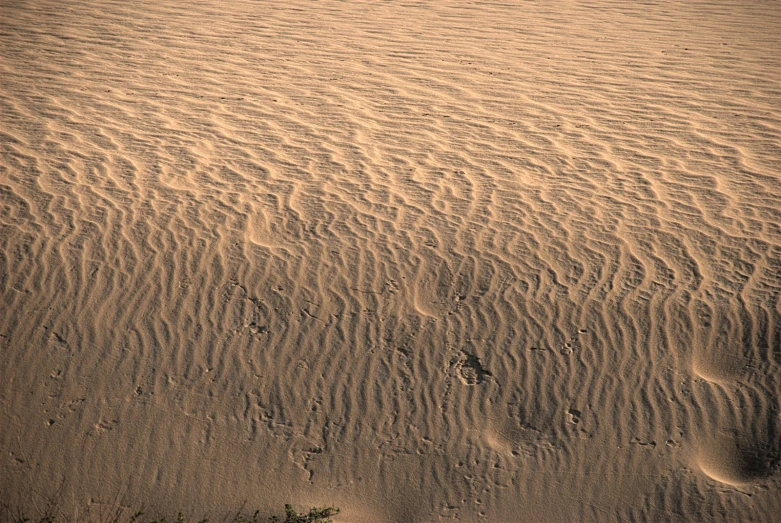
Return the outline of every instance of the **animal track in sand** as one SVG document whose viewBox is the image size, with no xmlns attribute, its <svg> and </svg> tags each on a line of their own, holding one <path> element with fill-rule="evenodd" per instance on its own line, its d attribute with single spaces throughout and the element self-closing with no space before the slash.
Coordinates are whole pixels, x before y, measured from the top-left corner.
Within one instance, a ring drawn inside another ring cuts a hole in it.
<svg viewBox="0 0 781 523">
<path fill-rule="evenodd" d="M 577 333 L 570 337 L 568 341 L 560 348 L 560 353 L 564 355 L 569 355 L 574 353 L 582 348 L 579 335 L 586 334 L 588 330 L 584 329 L 579 329 L 578 333 Z"/>
</svg>

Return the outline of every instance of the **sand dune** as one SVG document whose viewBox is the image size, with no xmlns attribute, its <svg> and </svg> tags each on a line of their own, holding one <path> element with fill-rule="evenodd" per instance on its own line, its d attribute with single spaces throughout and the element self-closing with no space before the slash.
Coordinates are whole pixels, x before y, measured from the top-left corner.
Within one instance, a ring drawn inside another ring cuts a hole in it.
<svg viewBox="0 0 781 523">
<path fill-rule="evenodd" d="M 69 513 L 118 503 L 159 512 L 219 516 L 242 505 L 274 511 L 284 503 L 340 506 L 340 521 L 768 521 L 781 509 L 781 12 L 778 1 L 578 2 L 163 1 L 159 2 L 4 0 L 0 4 L 0 294 L 0 501 L 35 513 L 52 497 Z"/>
</svg>

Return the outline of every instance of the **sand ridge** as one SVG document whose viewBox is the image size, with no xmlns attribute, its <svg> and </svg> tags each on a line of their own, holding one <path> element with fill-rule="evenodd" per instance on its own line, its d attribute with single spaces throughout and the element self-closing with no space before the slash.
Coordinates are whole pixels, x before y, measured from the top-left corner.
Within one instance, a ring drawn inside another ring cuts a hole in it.
<svg viewBox="0 0 781 523">
<path fill-rule="evenodd" d="M 286 503 L 341 506 L 343 521 L 723 521 L 769 521 L 778 509 L 781 454 L 781 175 L 780 7 L 775 2 L 455 2 L 283 1 L 99 2 L 35 0 L 0 3 L 0 294 L 0 501 L 33 509 L 57 495 L 68 511 L 119 502 L 168 513 L 184 508 L 216 518 L 244 504 L 270 511 Z"/>
</svg>

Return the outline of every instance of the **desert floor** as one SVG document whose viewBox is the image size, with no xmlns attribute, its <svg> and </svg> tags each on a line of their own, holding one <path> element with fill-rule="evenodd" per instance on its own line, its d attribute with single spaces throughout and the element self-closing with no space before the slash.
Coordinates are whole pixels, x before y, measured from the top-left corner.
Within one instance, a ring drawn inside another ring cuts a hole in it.
<svg viewBox="0 0 781 523">
<path fill-rule="evenodd" d="M 771 521 L 781 510 L 781 9 L 779 1 L 343 1 L 156 1 L 0 0 L 0 503 L 37 515 L 50 500 L 76 519 L 118 506 L 147 507 L 148 513 L 221 516 L 240 507 L 274 511 L 284 504 L 339 506 L 343 522 L 512 521 Z"/>
</svg>

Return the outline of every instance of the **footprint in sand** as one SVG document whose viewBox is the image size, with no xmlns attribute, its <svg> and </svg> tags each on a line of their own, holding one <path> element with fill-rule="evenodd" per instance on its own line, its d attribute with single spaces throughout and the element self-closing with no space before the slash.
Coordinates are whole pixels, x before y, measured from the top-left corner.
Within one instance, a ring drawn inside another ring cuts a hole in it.
<svg viewBox="0 0 781 523">
<path fill-rule="evenodd" d="M 724 383 L 732 381 L 740 377 L 742 370 L 747 363 L 742 353 L 740 346 L 733 345 L 734 340 L 741 340 L 740 335 L 736 331 L 738 326 L 728 314 L 708 310 L 700 312 L 701 320 L 700 324 L 695 331 L 692 359 L 692 370 L 695 375 L 710 382 L 719 383 Z"/>
<path fill-rule="evenodd" d="M 479 358 L 473 354 L 463 353 L 462 357 L 455 363 L 455 367 L 457 375 L 462 382 L 467 385 L 478 385 L 487 381 L 493 378 L 493 374 L 485 368 Z"/>
<path fill-rule="evenodd" d="M 453 279 L 453 275 L 447 263 L 443 260 L 431 260 L 425 259 L 420 265 L 419 271 L 416 277 L 413 297 L 415 308 L 422 314 L 433 317 L 439 317 L 448 313 L 454 307 L 454 299 L 451 286 Z"/>
<path fill-rule="evenodd" d="M 742 409 L 741 414 L 755 412 L 750 418 L 734 418 L 725 424 L 723 419 L 718 427 L 706 428 L 698 443 L 693 462 L 705 476 L 720 483 L 736 487 L 745 487 L 762 481 L 776 473 L 781 463 L 781 422 L 777 416 L 763 414 L 763 409 Z M 695 345 L 692 356 L 692 370 L 695 375 L 719 388 L 721 394 L 734 389 L 749 372 L 747 358 L 744 354 L 743 345 L 745 338 L 739 317 L 735 310 L 713 311 L 710 307 L 702 306 L 698 312 L 699 327 L 695 332 Z"/>
<path fill-rule="evenodd" d="M 774 449 L 772 442 L 758 443 L 750 438 L 743 438 L 734 433 L 721 431 L 701 443 L 697 457 L 697 464 L 702 472 L 710 478 L 724 484 L 737 487 L 743 487 L 762 480 L 774 474 L 778 468 L 781 458 L 777 442 Z"/>
<path fill-rule="evenodd" d="M 247 234 L 248 239 L 251 243 L 268 248 L 276 248 L 285 246 L 285 241 L 284 234 L 280 231 L 277 223 L 273 222 L 265 212 L 261 210 L 249 219 Z"/>
</svg>

